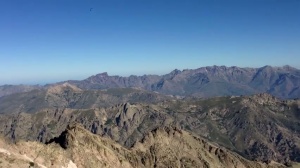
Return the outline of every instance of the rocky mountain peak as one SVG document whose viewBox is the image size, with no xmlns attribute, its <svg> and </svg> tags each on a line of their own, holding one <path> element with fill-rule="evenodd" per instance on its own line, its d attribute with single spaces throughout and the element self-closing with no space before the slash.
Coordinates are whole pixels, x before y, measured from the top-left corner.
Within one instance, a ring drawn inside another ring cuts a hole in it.
<svg viewBox="0 0 300 168">
<path fill-rule="evenodd" d="M 260 162 L 250 161 L 236 154 L 231 152 L 224 148 L 214 145 L 199 137 L 197 137 L 185 131 L 172 127 L 164 127 L 158 128 L 152 131 L 145 137 L 143 141 L 136 142 L 134 147 L 127 149 L 108 138 L 95 135 L 84 129 L 80 124 L 72 123 L 67 128 L 59 137 L 46 145 L 36 142 L 20 142 L 15 146 L 6 144 L 0 140 L 0 167 L 26 167 L 30 166 L 45 167 L 66 167 L 70 168 L 91 167 L 91 168 L 102 167 L 130 168 L 137 167 L 145 168 L 156 167 L 184 167 L 229 168 L 282 168 L 286 166 L 274 162 L 266 164 Z M 57 143 L 61 146 L 62 142 L 66 144 L 63 149 L 58 146 Z"/>
<path fill-rule="evenodd" d="M 155 129 L 148 134 L 140 141 L 135 144 L 133 148 L 134 151 L 142 151 L 142 156 L 148 153 L 151 156 L 156 156 L 153 158 L 142 158 L 147 163 L 154 161 L 154 166 L 161 167 L 218 167 L 239 168 L 254 167 L 258 168 L 267 167 L 285 167 L 279 164 L 275 163 L 268 165 L 249 161 L 231 152 L 226 149 L 210 143 L 205 140 L 205 139 L 195 136 L 190 133 L 175 127 L 160 127 Z"/>
<path fill-rule="evenodd" d="M 102 77 L 108 77 L 108 73 L 106 72 L 102 72 L 104 73 L 100 73 L 94 76 L 101 78 Z"/>
<path fill-rule="evenodd" d="M 259 68 L 247 68 L 219 66 L 214 65 L 195 69 L 190 69 L 182 71 L 176 69 L 169 73 L 164 75 L 152 75 L 136 76 L 132 75 L 128 77 L 116 76 L 109 76 L 106 72 L 95 75 L 81 81 L 67 81 L 71 84 L 83 89 L 97 89 L 122 88 L 130 88 L 135 87 L 150 91 L 154 91 L 165 94 L 170 95 L 207 97 L 234 95 L 250 95 L 263 92 L 269 93 L 277 97 L 286 99 L 289 98 L 299 98 L 300 92 L 299 86 L 300 84 L 300 70 L 289 66 L 279 67 L 266 66 Z M 12 87 L 11 85 L 9 88 L 2 86 L 0 86 L 0 96 L 18 92 L 25 92 L 28 90 L 21 86 Z M 12 89 L 15 90 L 13 93 Z"/>
<path fill-rule="evenodd" d="M 48 144 L 55 143 L 60 145 L 62 148 L 66 149 L 70 147 L 70 145 L 74 144 L 76 137 L 80 131 L 84 131 L 84 127 L 82 125 L 75 122 L 70 124 L 69 124 L 66 129 L 66 130 L 61 133 L 58 137 L 53 137 L 55 138 L 51 139 L 47 142 L 45 143 Z"/>
<path fill-rule="evenodd" d="M 174 70 L 169 73 L 175 75 L 176 75 L 180 73 L 181 71 L 177 69 L 174 69 Z"/>
<path fill-rule="evenodd" d="M 104 73 L 101 73 L 91 76 L 84 80 L 83 81 L 91 83 L 97 83 L 102 82 L 106 80 L 110 77 L 107 72 L 102 72 Z"/>
</svg>

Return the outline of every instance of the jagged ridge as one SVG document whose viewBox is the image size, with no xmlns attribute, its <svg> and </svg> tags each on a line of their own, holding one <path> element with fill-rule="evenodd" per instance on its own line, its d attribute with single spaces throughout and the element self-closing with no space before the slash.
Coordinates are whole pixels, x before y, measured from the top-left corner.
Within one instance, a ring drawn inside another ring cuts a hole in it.
<svg viewBox="0 0 300 168">
<path fill-rule="evenodd" d="M 247 160 L 238 155 L 231 152 L 226 149 L 214 145 L 199 137 L 194 136 L 178 128 L 167 127 L 157 128 L 146 135 L 140 142 L 136 142 L 132 148 L 127 149 L 108 138 L 102 137 L 92 134 L 77 123 L 72 123 L 59 137 L 52 140 L 46 145 L 40 144 L 36 142 L 19 142 L 14 150 L 6 146 L 0 146 L 3 151 L 7 151 L 11 150 L 13 154 L 3 153 L 8 158 L 15 158 L 14 162 L 4 164 L 12 165 L 25 164 L 26 160 L 23 156 L 27 156 L 27 163 L 46 167 L 65 166 L 69 168 L 74 167 L 123 167 L 137 167 L 141 168 L 160 167 L 192 167 L 221 168 L 245 168 L 286 167 L 274 162 L 267 164 Z M 24 155 L 17 154 L 16 149 Z M 58 147 L 57 143 L 64 148 Z M 31 148 L 34 150 L 27 150 Z"/>
</svg>

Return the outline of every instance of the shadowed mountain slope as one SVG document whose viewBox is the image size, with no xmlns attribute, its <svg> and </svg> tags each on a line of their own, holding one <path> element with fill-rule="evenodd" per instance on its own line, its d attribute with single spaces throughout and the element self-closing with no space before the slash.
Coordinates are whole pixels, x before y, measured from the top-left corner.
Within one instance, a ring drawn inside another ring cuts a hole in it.
<svg viewBox="0 0 300 168">
<path fill-rule="evenodd" d="M 15 145 L 6 145 L 3 140 L 0 144 L 0 155 L 2 155 L 0 165 L 15 167 L 28 165 L 33 165 L 39 167 L 60 167 L 62 166 L 70 168 L 93 167 L 143 167 L 147 168 L 156 167 L 194 167 L 217 168 L 249 168 L 286 167 L 275 162 L 266 164 L 247 160 L 238 155 L 216 145 L 214 145 L 201 138 L 194 136 L 187 132 L 174 128 L 167 127 L 155 129 L 146 135 L 141 141 L 136 143 L 133 148 L 127 149 L 108 138 L 102 137 L 92 134 L 81 126 L 77 124 L 72 124 L 58 137 L 53 139 L 46 145 L 35 142 L 19 142 Z"/>
<path fill-rule="evenodd" d="M 162 100 L 170 99 L 170 97 L 166 96 L 156 93 L 137 89 L 129 88 L 113 88 L 105 90 L 84 90 L 80 89 L 74 85 L 67 83 L 51 86 L 45 89 L 39 90 L 33 90 L 29 92 L 23 93 L 19 93 L 6 96 L 0 98 L 0 113 L 14 113 L 23 112 L 32 113 L 41 111 L 42 109 L 53 108 L 61 108 L 82 109 L 106 107 L 121 103 L 128 102 L 140 102 L 149 103 L 158 102 Z"/>
<path fill-rule="evenodd" d="M 73 106 L 65 106 L 66 101 L 61 100 L 77 100 L 72 96 L 76 95 L 74 90 L 81 91 L 74 87 L 72 92 L 67 99 L 59 94 L 53 96 L 61 98 L 56 101 L 52 101 L 53 97 L 47 99 L 47 106 L 40 106 L 34 110 L 29 110 L 32 108 L 17 108 L 23 105 L 28 105 L 20 98 L 12 104 L 14 108 L 7 106 L 9 110 L 0 110 L 0 134 L 14 141 L 22 139 L 29 140 L 36 140 L 45 142 L 54 137 L 58 136 L 66 127 L 70 123 L 75 121 L 83 124 L 85 128 L 95 134 L 110 136 L 114 140 L 127 147 L 131 147 L 137 140 L 141 140 L 148 132 L 158 127 L 169 126 L 173 126 L 184 129 L 197 135 L 205 138 L 210 141 L 215 142 L 227 148 L 240 154 L 248 159 L 261 161 L 269 163 L 272 160 L 288 165 L 293 161 L 300 162 L 300 104 L 299 100 L 287 100 L 283 101 L 267 94 L 260 94 L 251 96 L 235 97 L 220 97 L 208 99 L 188 98 L 179 100 L 168 97 L 164 97 L 155 93 L 156 96 L 140 91 L 133 90 L 134 93 L 138 92 L 143 97 L 146 95 L 145 99 L 130 99 L 130 94 L 126 94 L 125 99 L 121 99 L 124 95 L 115 100 L 129 101 L 126 103 L 120 103 L 116 105 L 111 105 L 108 103 L 106 107 L 98 106 L 105 100 L 83 106 L 85 103 L 77 103 Z M 46 102 L 45 94 L 39 98 L 35 100 L 41 104 Z M 58 108 L 55 103 L 50 106 L 48 102 L 54 102 L 63 103 Z M 107 91 L 95 91 L 96 93 L 101 92 L 109 92 L 109 88 Z M 5 107 L 1 104 L 6 101 L 4 101 L 0 101 L 0 107 Z M 93 98 L 86 102 L 98 100 Z M 145 103 L 137 103 L 142 100 Z M 152 95 L 150 100 L 148 94 Z M 87 96 L 82 95 L 80 99 Z M 9 96 L 0 98 L 2 100 Z M 123 89 L 119 89 L 122 94 Z M 62 93 L 66 93 L 58 89 Z M 27 100 L 27 96 L 23 99 Z"/>
</svg>

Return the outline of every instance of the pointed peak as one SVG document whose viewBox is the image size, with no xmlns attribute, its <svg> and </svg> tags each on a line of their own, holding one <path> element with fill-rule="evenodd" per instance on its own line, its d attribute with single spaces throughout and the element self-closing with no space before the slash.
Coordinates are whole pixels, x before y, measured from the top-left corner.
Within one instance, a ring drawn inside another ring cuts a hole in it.
<svg viewBox="0 0 300 168">
<path fill-rule="evenodd" d="M 99 77 L 107 77 L 108 75 L 108 73 L 106 72 L 102 72 L 104 73 L 100 73 L 95 76 Z"/>
<path fill-rule="evenodd" d="M 181 71 L 177 69 L 173 69 L 175 70 L 171 71 L 172 74 L 177 74 L 181 72 Z"/>
<path fill-rule="evenodd" d="M 66 149 L 71 146 L 73 142 L 76 138 L 76 132 L 82 132 L 87 135 L 91 134 L 80 124 L 75 122 L 74 123 L 70 123 L 64 131 L 57 137 L 55 137 L 51 139 L 47 142 L 45 143 L 48 144 L 55 143 L 60 145 L 62 148 Z"/>
</svg>

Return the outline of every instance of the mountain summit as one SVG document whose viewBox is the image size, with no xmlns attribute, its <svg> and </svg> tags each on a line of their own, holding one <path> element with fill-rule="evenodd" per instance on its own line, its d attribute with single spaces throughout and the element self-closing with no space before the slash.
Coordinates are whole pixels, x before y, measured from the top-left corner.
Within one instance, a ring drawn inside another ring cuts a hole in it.
<svg viewBox="0 0 300 168">
<path fill-rule="evenodd" d="M 300 70 L 289 66 L 277 67 L 266 66 L 259 68 L 241 68 L 234 66 L 230 67 L 222 66 L 209 66 L 196 69 L 186 70 L 181 71 L 176 69 L 169 73 L 161 76 L 155 75 L 134 76 L 132 75 L 128 77 L 112 76 L 108 76 L 107 73 L 103 73 L 93 76 L 81 81 L 67 81 L 83 89 L 103 89 L 121 87 L 119 88 L 134 87 L 141 88 L 146 90 L 155 91 L 165 94 L 184 96 L 209 97 L 220 96 L 243 95 L 248 95 L 265 92 L 280 98 L 299 98 L 300 92 Z"/>
<path fill-rule="evenodd" d="M 138 76 L 132 75 L 128 77 L 114 76 L 109 76 L 107 72 L 100 73 L 83 80 L 71 80 L 48 85 L 43 87 L 31 86 L 26 86 L 22 85 L 18 86 L 10 86 L 8 85 L 0 86 L 0 97 L 14 93 L 30 91 L 36 89 L 40 89 L 55 85 L 60 85 L 66 83 L 84 90 L 88 90 L 93 89 L 100 90 L 112 88 L 137 88 L 149 91 L 154 91 L 168 95 L 181 96 L 204 97 L 227 96 L 250 95 L 260 93 L 268 93 L 279 98 L 286 99 L 300 98 L 300 70 L 287 65 L 286 66 L 280 67 L 265 66 L 260 68 L 242 68 L 234 66 L 230 67 L 222 66 L 209 66 L 196 69 L 190 69 L 180 70 L 176 69 L 165 75 L 148 75 Z"/>
</svg>

